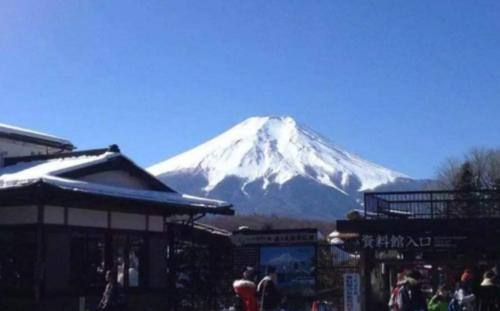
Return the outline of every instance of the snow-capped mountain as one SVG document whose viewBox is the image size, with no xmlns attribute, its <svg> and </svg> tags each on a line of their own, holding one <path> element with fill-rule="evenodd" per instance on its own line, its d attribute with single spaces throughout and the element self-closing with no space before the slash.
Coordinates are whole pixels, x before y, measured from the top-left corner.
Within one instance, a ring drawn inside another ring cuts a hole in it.
<svg viewBox="0 0 500 311">
<path fill-rule="evenodd" d="M 411 180 L 405 175 L 391 170 L 363 159 L 356 155 L 343 150 L 327 139 L 305 126 L 298 124 L 292 117 L 251 117 L 211 140 L 186 152 L 148 168 L 150 172 L 171 186 L 183 192 L 223 199 L 233 203 L 237 212 L 246 214 L 251 213 L 271 214 L 310 218 L 343 217 L 346 211 L 353 208 L 358 208 L 362 191 L 373 189 L 379 186 L 397 182 Z"/>
</svg>

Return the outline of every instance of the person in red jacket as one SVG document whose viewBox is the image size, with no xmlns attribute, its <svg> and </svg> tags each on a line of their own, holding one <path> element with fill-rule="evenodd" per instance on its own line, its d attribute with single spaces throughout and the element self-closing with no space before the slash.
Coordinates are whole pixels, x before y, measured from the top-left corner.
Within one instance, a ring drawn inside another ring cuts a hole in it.
<svg viewBox="0 0 500 311">
<path fill-rule="evenodd" d="M 255 274 L 253 268 L 248 267 L 244 272 L 242 279 L 236 280 L 233 283 L 233 287 L 234 291 L 238 297 L 243 303 L 244 311 L 258 311 L 256 293 L 256 286 L 253 281 Z"/>
</svg>

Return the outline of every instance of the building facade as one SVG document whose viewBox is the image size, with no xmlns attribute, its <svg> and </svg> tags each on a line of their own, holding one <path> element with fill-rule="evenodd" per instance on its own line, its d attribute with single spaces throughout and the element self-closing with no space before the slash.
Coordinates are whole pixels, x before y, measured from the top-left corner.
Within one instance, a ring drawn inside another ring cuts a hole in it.
<svg viewBox="0 0 500 311">
<path fill-rule="evenodd" d="M 381 310 L 386 308 L 391 289 L 395 286 L 397 274 L 412 270 L 418 270 L 422 276 L 422 289 L 429 296 L 436 292 L 439 285 L 447 285 L 454 289 L 464 269 L 470 269 L 475 276 L 474 283 L 478 286 L 484 272 L 500 265 L 500 190 L 480 190 L 478 191 L 425 191 L 365 193 L 364 210 L 350 214 L 350 219 L 337 221 L 337 230 L 347 236 L 342 247 L 347 252 L 360 255 L 362 311 Z"/>
<path fill-rule="evenodd" d="M 137 310 L 182 307 L 174 304 L 175 300 L 169 294 L 168 288 L 178 277 L 170 265 L 177 254 L 168 251 L 180 240 L 185 240 L 185 235 L 169 234 L 170 220 L 175 218 L 175 222 L 195 231 L 194 224 L 196 218 L 207 214 L 232 215 L 233 211 L 228 203 L 189 196 L 178 193 L 153 177 L 121 153 L 116 145 L 109 148 L 73 152 L 71 143 L 64 141 L 65 147 L 47 147 L 44 152 L 38 152 L 30 145 L 23 150 L 14 148 L 14 153 L 5 153 L 0 170 L 0 275 L 0 302 L 2 310 L 81 310 L 94 309 L 105 285 L 104 275 L 107 270 L 113 269 L 117 270 L 117 282 L 127 290 L 129 310 Z M 210 245 L 210 236 L 197 243 Z M 11 145 L 0 144 L 3 149 Z M 27 136 L 32 134 L 16 132 Z M 9 139 L 20 138 L 11 135 Z"/>
</svg>

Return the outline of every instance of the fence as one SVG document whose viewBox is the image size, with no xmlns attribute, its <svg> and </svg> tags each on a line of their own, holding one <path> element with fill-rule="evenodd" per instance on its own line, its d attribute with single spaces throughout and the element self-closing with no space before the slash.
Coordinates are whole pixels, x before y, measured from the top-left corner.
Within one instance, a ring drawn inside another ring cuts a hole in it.
<svg viewBox="0 0 500 311">
<path fill-rule="evenodd" d="M 476 191 L 421 191 L 399 192 L 367 192 L 364 197 L 365 217 L 369 219 L 397 218 L 418 219 L 449 218 L 481 218 L 500 217 L 500 190 L 478 190 Z"/>
</svg>

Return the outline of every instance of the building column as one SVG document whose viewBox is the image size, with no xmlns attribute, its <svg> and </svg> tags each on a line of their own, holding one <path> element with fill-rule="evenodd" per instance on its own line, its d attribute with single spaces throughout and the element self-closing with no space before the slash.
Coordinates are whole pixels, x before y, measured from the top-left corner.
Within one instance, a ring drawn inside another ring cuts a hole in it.
<svg viewBox="0 0 500 311">
<path fill-rule="evenodd" d="M 175 256 L 175 239 L 174 228 L 172 228 L 172 225 L 167 224 L 167 268 L 168 272 L 167 279 L 167 297 L 168 311 L 177 311 L 177 301 L 176 284 L 177 270 Z"/>
<path fill-rule="evenodd" d="M 37 213 L 36 236 L 36 248 L 35 259 L 34 276 L 33 280 L 34 282 L 34 298 L 38 309 L 42 308 L 41 307 L 41 303 L 43 292 L 44 279 L 45 261 L 45 243 L 44 216 L 44 206 L 42 198 L 42 192 L 41 185 L 37 185 L 37 196 L 38 200 L 37 207 Z"/>
</svg>

